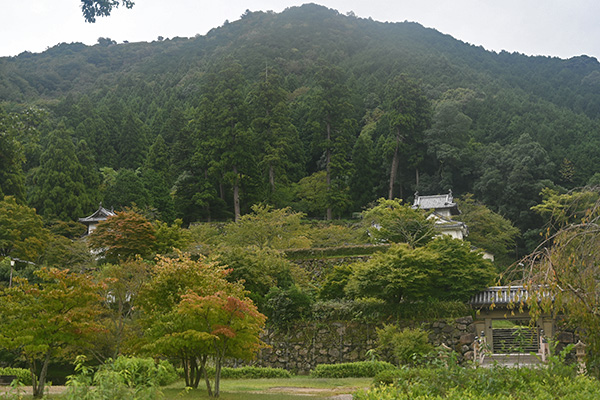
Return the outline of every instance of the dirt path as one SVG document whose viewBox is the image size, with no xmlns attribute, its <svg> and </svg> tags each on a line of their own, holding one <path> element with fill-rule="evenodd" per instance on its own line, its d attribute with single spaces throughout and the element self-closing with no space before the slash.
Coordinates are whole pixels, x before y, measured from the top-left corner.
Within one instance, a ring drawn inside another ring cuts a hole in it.
<svg viewBox="0 0 600 400">
<path fill-rule="evenodd" d="M 0 398 L 7 393 L 12 394 L 17 394 L 17 393 L 25 395 L 33 395 L 33 390 L 31 386 L 23 386 L 17 389 L 13 388 L 9 386 L 0 386 Z M 44 392 L 50 394 L 61 394 L 65 392 L 66 388 L 65 386 L 46 386 Z"/>
<path fill-rule="evenodd" d="M 352 400 L 352 393 L 360 388 L 342 388 L 338 389 L 322 388 L 289 387 L 285 386 L 280 387 L 273 387 L 263 392 L 266 393 L 278 393 L 302 395 L 309 397 L 319 395 L 329 395 L 332 397 L 327 397 L 327 399 L 334 400 Z"/>
</svg>

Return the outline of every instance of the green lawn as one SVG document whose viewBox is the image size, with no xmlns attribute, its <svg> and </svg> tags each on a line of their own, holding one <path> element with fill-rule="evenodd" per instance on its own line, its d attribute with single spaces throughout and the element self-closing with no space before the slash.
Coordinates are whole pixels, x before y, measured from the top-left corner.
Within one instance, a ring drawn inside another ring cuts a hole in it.
<svg viewBox="0 0 600 400">
<path fill-rule="evenodd" d="M 363 388 L 368 388 L 373 378 L 311 378 L 307 376 L 296 376 L 289 379 L 225 379 L 221 381 L 221 400 L 295 400 L 312 398 L 326 398 L 340 394 L 348 394 Z M 196 390 L 185 391 L 183 381 L 179 381 L 162 389 L 165 400 L 173 400 L 210 399 L 203 384 Z M 51 400 L 59 400 L 63 397 L 59 394 L 50 394 L 47 398 Z M 32 399 L 32 396 L 14 397 L 25 400 Z M 0 392 L 0 399 L 6 398 Z M 60 388 L 53 388 L 54 392 Z M 28 391 L 30 394 L 30 387 L 27 387 Z"/>
<path fill-rule="evenodd" d="M 340 394 L 352 393 L 360 388 L 368 388 L 373 378 L 340 378 L 336 379 L 320 378 L 311 378 L 307 376 L 297 376 L 290 379 L 227 379 L 221 381 L 221 399 L 225 400 L 260 399 L 281 400 L 306 399 L 308 395 L 318 398 L 325 398 Z M 169 400 L 182 399 L 208 399 L 205 387 L 201 385 L 199 389 L 186 393 L 182 388 L 182 382 L 179 382 L 164 389 L 165 399 Z"/>
</svg>

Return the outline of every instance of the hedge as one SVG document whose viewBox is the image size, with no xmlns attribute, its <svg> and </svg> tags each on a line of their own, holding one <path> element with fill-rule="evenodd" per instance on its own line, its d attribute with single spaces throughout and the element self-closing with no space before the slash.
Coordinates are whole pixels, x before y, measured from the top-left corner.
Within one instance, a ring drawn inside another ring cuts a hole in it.
<svg viewBox="0 0 600 400">
<path fill-rule="evenodd" d="M 285 369 L 277 368 L 263 367 L 246 366 L 238 368 L 224 367 L 221 370 L 221 378 L 226 379 L 259 379 L 290 378 L 292 377 L 291 373 Z M 207 368 L 207 372 L 210 377 L 214 377 L 215 371 L 214 367 Z"/>
<path fill-rule="evenodd" d="M 0 375 L 12 375 L 16 376 L 19 381 L 20 382 L 25 385 L 31 385 L 31 374 L 29 370 L 21 368 L 4 367 L 0 369 Z"/>
<path fill-rule="evenodd" d="M 368 256 L 380 251 L 385 252 L 389 248 L 389 244 L 378 244 L 376 245 L 359 245 L 324 248 L 291 249 L 285 251 L 286 257 L 291 260 L 315 259 L 340 257 L 363 256 Z"/>
<path fill-rule="evenodd" d="M 336 378 L 359 377 L 374 377 L 379 373 L 386 370 L 393 370 L 397 368 L 388 362 L 372 361 L 361 361 L 359 362 L 332 364 L 320 364 L 311 372 L 311 376 L 317 378 Z"/>
</svg>

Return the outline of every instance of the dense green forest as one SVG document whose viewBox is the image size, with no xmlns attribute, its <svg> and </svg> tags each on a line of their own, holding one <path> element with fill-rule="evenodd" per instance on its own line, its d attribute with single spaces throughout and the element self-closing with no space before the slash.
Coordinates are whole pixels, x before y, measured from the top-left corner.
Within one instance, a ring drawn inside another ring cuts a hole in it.
<svg viewBox="0 0 600 400">
<path fill-rule="evenodd" d="M 310 4 L 276 13 L 247 11 L 242 17 L 194 38 L 167 38 L 148 43 L 118 43 L 102 37 L 95 46 L 61 43 L 40 54 L 25 53 L 0 60 L 0 195 L 12 195 L 21 203 L 34 207 L 46 221 L 72 221 L 92 213 L 100 203 L 118 209 L 134 205 L 169 223 L 180 217 L 185 225 L 193 222 L 237 220 L 258 203 L 291 208 L 316 219 L 348 218 L 382 197 L 411 201 L 415 190 L 427 195 L 452 190 L 456 197 L 469 195 L 512 221 L 522 232 L 521 251 L 535 243 L 544 222 L 529 209 L 540 202 L 544 186 L 560 190 L 600 182 L 600 65 L 596 59 L 585 56 L 564 59 L 490 52 L 414 23 L 382 23 Z"/>
</svg>

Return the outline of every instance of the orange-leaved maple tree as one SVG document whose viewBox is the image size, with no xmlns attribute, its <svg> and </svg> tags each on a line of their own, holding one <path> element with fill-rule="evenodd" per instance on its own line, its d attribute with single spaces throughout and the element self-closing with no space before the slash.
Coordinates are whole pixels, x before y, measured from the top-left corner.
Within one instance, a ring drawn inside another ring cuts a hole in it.
<svg viewBox="0 0 600 400">
<path fill-rule="evenodd" d="M 196 388 L 201 378 L 204 378 L 210 397 L 219 397 L 220 368 L 224 359 L 230 357 L 249 359 L 253 357 L 262 344 L 259 337 L 267 317 L 259 313 L 240 283 L 227 282 L 226 277 L 230 270 L 216 262 L 210 262 L 205 259 L 193 260 L 187 255 L 179 254 L 177 258 L 159 257 L 151 279 L 140 293 L 139 303 L 143 313 L 143 321 L 146 328 L 146 349 L 157 355 L 163 355 L 180 359 L 184 367 L 186 386 Z M 213 391 L 206 369 L 208 359 L 213 359 L 217 368 Z"/>
<path fill-rule="evenodd" d="M 69 350 L 75 348 L 79 350 L 86 348 L 103 329 L 96 319 L 101 311 L 101 299 L 98 293 L 100 286 L 88 275 L 71 273 L 67 270 L 63 270 L 43 268 L 35 272 L 37 282 L 30 282 L 25 279 L 15 279 L 12 287 L 3 289 L 0 293 L 0 319 L 1 323 L 0 338 L 0 346 L 16 353 L 26 362 L 31 372 L 34 397 L 43 397 L 48 368 L 50 361 L 71 354 Z"/>
<path fill-rule="evenodd" d="M 219 398 L 221 369 L 225 358 L 252 359 L 263 345 L 260 338 L 266 319 L 264 315 L 258 312 L 256 307 L 248 297 L 240 298 L 231 296 L 223 292 L 219 292 L 208 296 L 200 296 L 190 290 L 182 299 L 176 310 L 185 326 L 204 334 L 207 354 L 213 358 L 215 366 L 214 392 L 207 383 L 209 395 Z"/>
<path fill-rule="evenodd" d="M 153 255 L 156 240 L 154 227 L 144 216 L 132 210 L 126 210 L 109 217 L 104 221 L 100 222 L 97 227 L 89 237 L 89 244 L 91 248 L 96 250 L 110 262 L 120 262 L 135 258 L 138 255 L 144 258 L 149 257 Z"/>
</svg>

